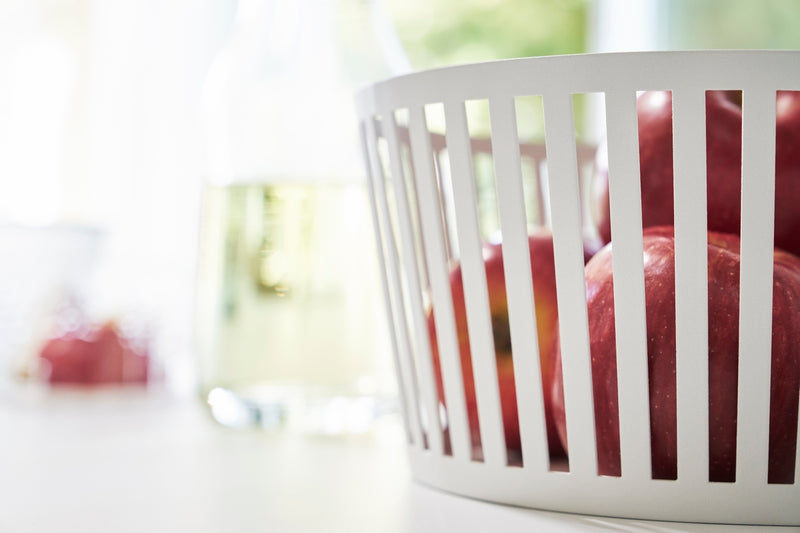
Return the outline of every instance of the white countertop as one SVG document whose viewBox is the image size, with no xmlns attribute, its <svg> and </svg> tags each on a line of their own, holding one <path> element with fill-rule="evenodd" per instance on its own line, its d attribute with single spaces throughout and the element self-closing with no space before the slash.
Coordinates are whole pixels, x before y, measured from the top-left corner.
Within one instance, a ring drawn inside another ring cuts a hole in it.
<svg viewBox="0 0 800 533">
<path fill-rule="evenodd" d="M 34 390 L 0 392 L 0 532 L 251 532 L 348 532 L 403 533 L 496 531 L 513 532 L 647 531 L 682 532 L 763 531 L 757 528 L 638 521 L 581 516 L 517 508 L 467 499 L 422 486 L 411 479 L 398 420 L 388 419 L 373 434 L 350 437 L 314 437 L 283 433 L 225 429 L 212 422 L 201 403 L 152 390 L 130 389 L 83 392 Z M 772 528 L 776 531 L 800 531 L 800 528 Z"/>
</svg>

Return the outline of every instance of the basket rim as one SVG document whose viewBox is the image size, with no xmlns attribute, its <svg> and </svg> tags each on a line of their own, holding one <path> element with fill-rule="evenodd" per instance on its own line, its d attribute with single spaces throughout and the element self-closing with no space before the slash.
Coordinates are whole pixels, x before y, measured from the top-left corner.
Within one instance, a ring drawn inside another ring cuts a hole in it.
<svg viewBox="0 0 800 533">
<path fill-rule="evenodd" d="M 742 89 L 764 77 L 758 75 L 765 72 L 773 74 L 783 70 L 775 80 L 778 85 L 786 85 L 786 90 L 800 90 L 800 69 L 795 68 L 775 69 L 776 64 L 785 67 L 792 67 L 791 62 L 800 60 L 800 49 L 693 49 L 680 50 L 591 52 L 508 58 L 448 65 L 405 73 L 375 81 L 359 88 L 354 93 L 359 116 L 363 117 L 381 108 L 399 107 L 397 93 L 408 93 L 408 87 L 435 86 L 447 80 L 470 81 L 470 87 L 459 91 L 452 97 L 464 100 L 485 99 L 501 92 L 509 93 L 506 85 L 491 87 L 494 75 L 521 72 L 524 67 L 541 68 L 541 74 L 553 74 L 553 68 L 571 68 L 573 73 L 582 73 L 581 80 L 588 80 L 592 74 L 610 69 L 619 70 L 627 67 L 632 71 L 645 70 L 644 77 L 655 72 L 655 66 L 666 71 L 652 87 L 643 86 L 642 90 L 664 86 L 660 79 L 669 79 L 676 69 L 685 70 L 711 62 L 723 65 L 728 70 L 735 69 L 739 74 L 746 68 L 749 75 L 742 78 Z M 587 92 L 601 92 L 608 88 L 629 85 L 631 80 L 641 76 L 634 72 L 632 76 L 623 76 L 620 83 L 605 80 L 600 83 L 573 83 L 574 93 Z M 682 81 L 697 86 L 707 85 L 710 79 L 719 79 L 724 82 L 731 77 L 711 72 L 704 76 Z M 417 105 L 423 100 L 434 102 L 437 98 L 424 98 L 421 94 L 432 95 L 430 91 L 417 91 L 409 98 L 403 98 L 402 105 Z M 555 83 L 558 88 L 563 88 L 562 84 Z"/>
</svg>

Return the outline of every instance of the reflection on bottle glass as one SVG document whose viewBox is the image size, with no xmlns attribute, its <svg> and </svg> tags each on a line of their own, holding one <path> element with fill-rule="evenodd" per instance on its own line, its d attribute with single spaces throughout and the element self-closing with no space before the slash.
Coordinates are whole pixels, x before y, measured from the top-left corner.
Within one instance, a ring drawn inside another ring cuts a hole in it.
<svg viewBox="0 0 800 533">
<path fill-rule="evenodd" d="M 366 431 L 376 416 L 395 408 L 395 384 L 366 189 L 362 184 L 244 184 L 222 187 L 210 186 L 205 190 L 196 323 L 201 389 L 216 419 L 226 425 L 294 426 L 312 432 L 343 433 Z"/>
</svg>

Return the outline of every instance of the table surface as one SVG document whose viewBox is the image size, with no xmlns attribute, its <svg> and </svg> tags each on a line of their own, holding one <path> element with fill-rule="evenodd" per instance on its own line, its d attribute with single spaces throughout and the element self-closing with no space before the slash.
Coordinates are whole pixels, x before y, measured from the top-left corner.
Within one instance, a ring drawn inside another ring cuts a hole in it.
<svg viewBox="0 0 800 533">
<path fill-rule="evenodd" d="M 122 389 L 83 391 L 25 390 L 0 391 L 0 531 L 17 532 L 220 532 L 345 532 L 418 533 L 452 531 L 557 532 L 612 531 L 702 532 L 763 531 L 759 528 L 614 519 L 531 510 L 477 501 L 425 487 L 411 479 L 399 419 L 387 418 L 370 435 L 327 437 L 222 428 L 212 421 L 199 401 L 156 390 Z M 800 528 L 773 528 L 777 531 L 800 531 Z"/>
</svg>

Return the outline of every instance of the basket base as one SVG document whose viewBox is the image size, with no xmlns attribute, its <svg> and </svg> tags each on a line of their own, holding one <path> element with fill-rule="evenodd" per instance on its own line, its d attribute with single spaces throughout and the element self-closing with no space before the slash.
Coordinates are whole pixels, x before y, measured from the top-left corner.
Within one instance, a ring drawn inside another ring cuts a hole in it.
<svg viewBox="0 0 800 533">
<path fill-rule="evenodd" d="M 681 522 L 750 525 L 800 526 L 800 485 L 761 485 L 757 487 L 742 483 L 698 483 L 694 481 L 638 479 L 622 477 L 592 476 L 554 470 L 541 472 L 526 467 L 498 466 L 438 455 L 426 450 L 411 448 L 409 453 L 413 476 L 420 483 L 454 494 L 491 502 L 534 509 L 604 517 Z"/>
</svg>

